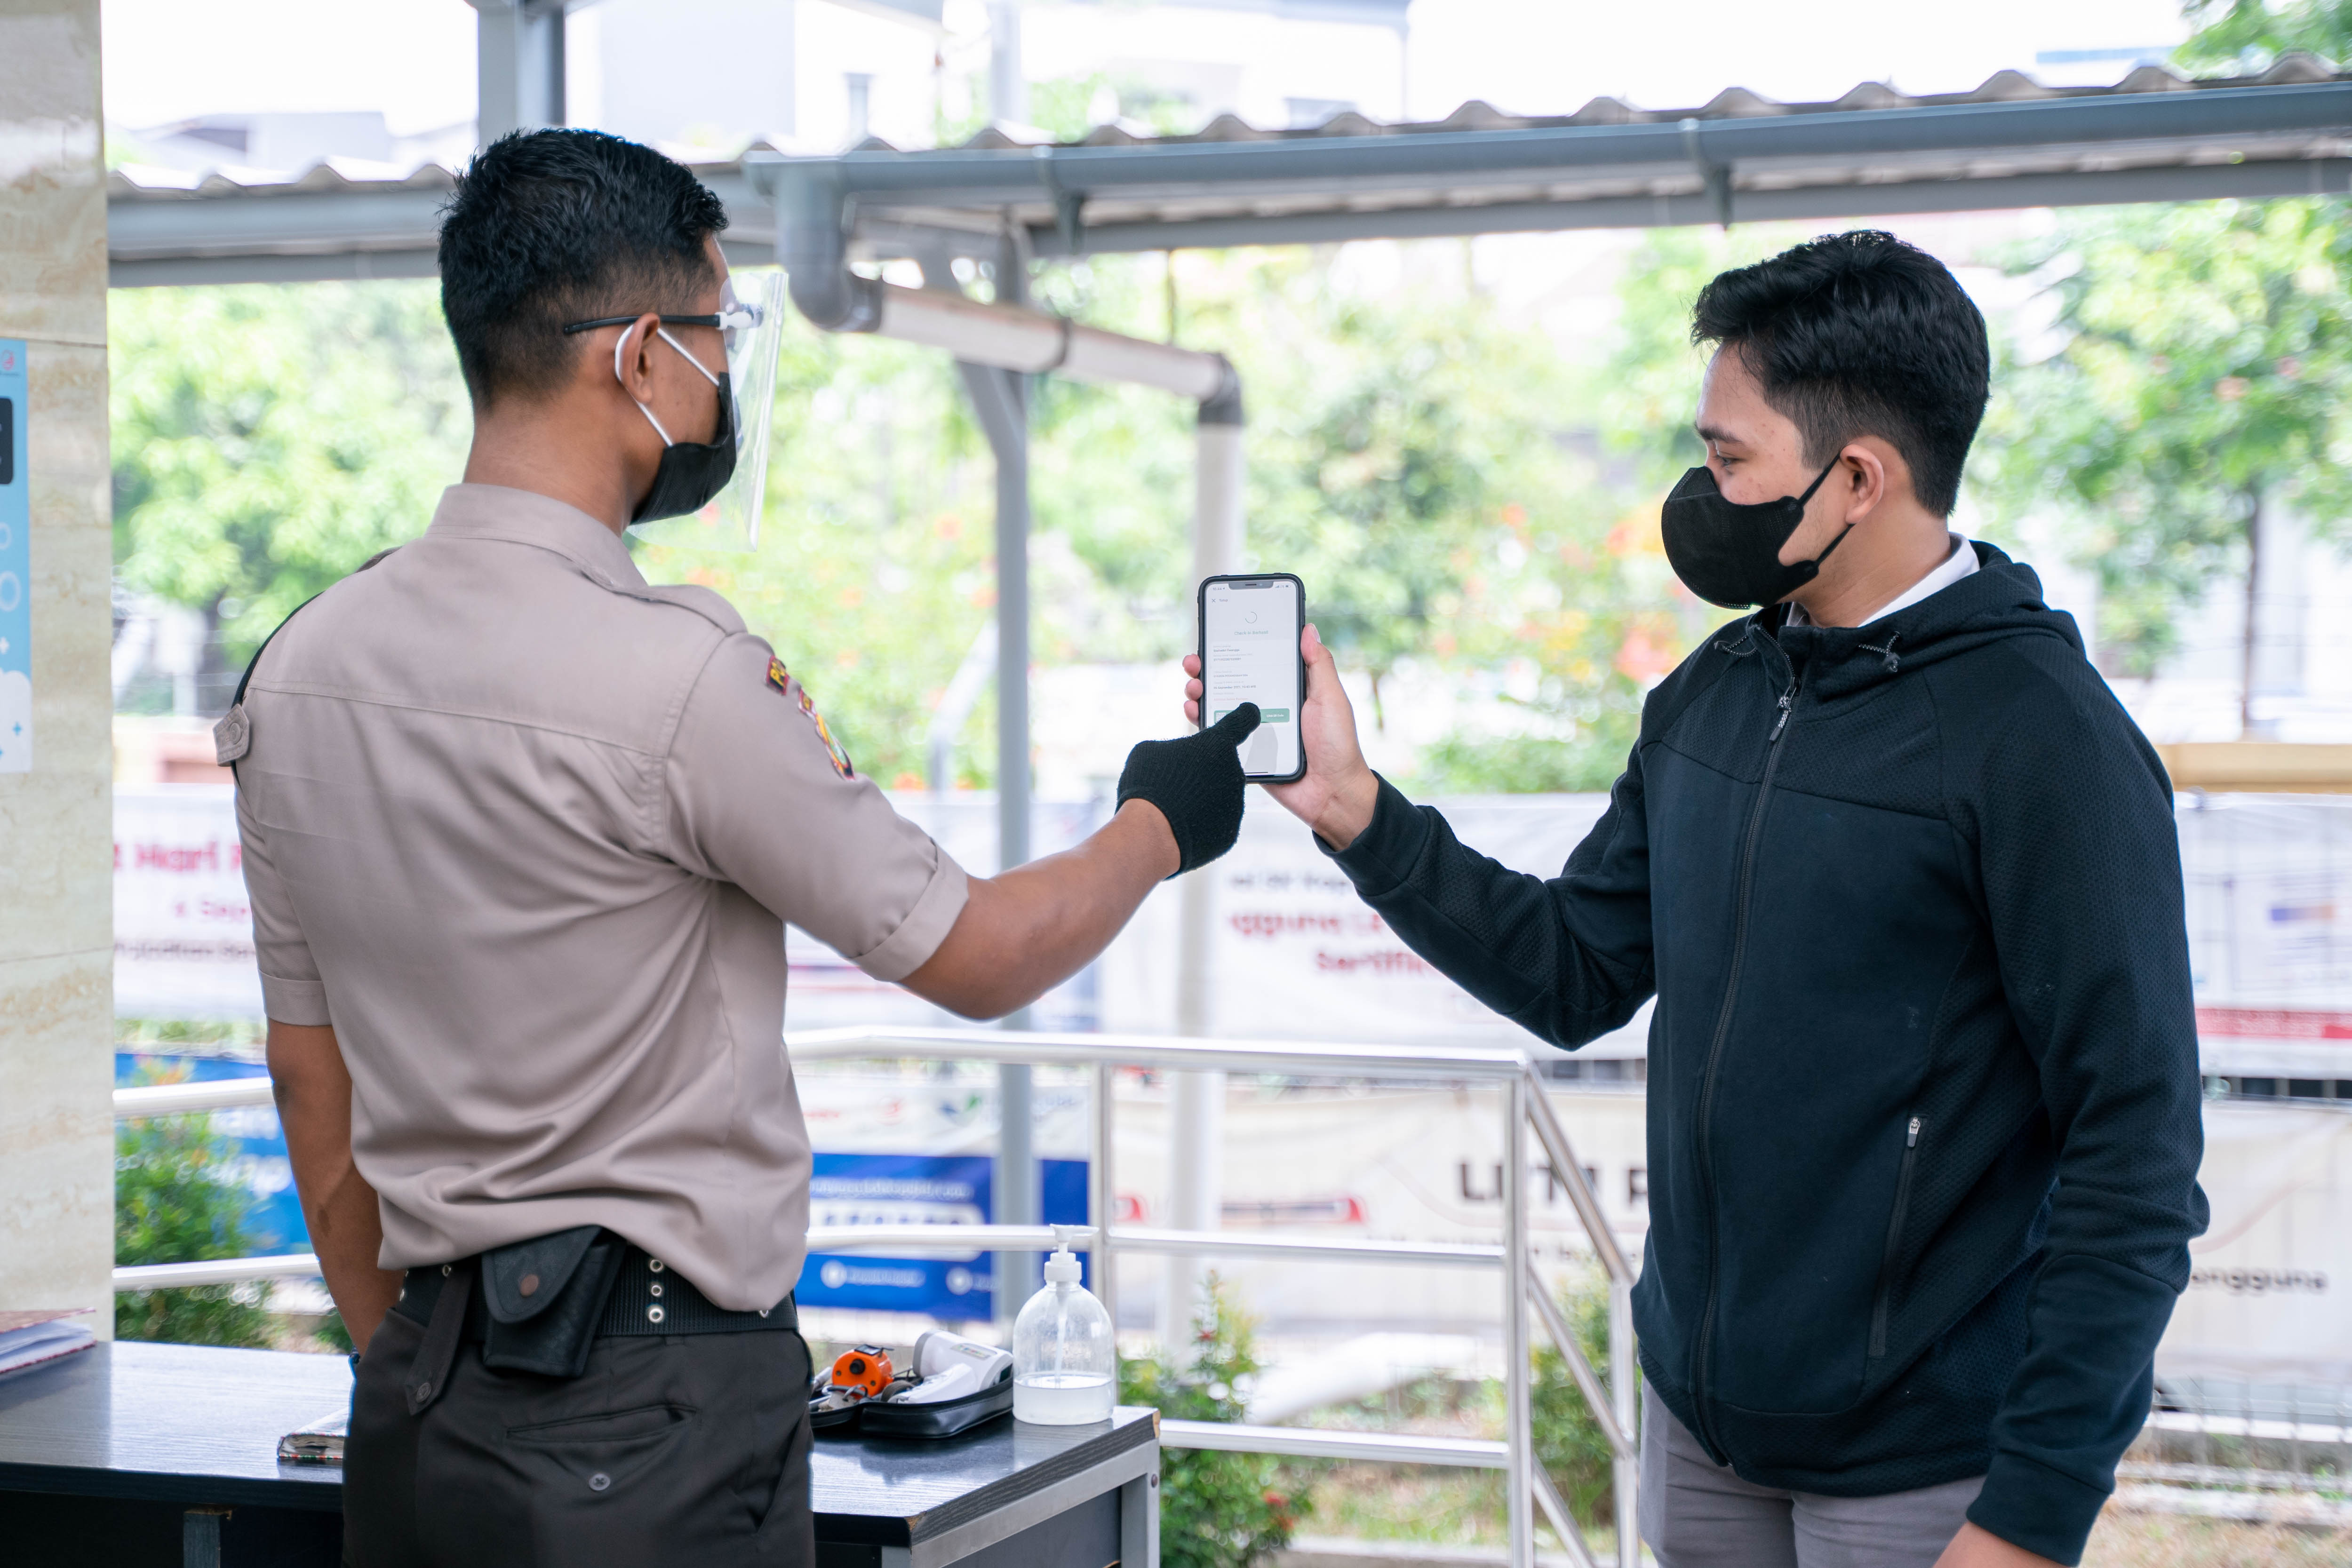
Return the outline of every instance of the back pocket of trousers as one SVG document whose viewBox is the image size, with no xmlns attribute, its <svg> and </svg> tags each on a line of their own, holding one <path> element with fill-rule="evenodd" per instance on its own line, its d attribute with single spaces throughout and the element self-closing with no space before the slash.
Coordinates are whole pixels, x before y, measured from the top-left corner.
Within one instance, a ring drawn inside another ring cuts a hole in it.
<svg viewBox="0 0 2352 1568">
<path fill-rule="evenodd" d="M 509 1428 L 509 1439 L 519 1448 L 544 1455 L 588 1493 L 602 1494 L 619 1487 L 652 1463 L 685 1434 L 698 1413 L 689 1406 L 663 1404 Z"/>
</svg>

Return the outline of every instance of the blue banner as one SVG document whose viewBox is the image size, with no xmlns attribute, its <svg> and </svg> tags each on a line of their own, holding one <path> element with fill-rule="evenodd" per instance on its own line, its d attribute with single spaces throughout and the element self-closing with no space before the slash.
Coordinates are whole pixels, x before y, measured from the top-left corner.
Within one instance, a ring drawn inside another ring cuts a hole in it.
<svg viewBox="0 0 2352 1568">
<path fill-rule="evenodd" d="M 941 1155 L 815 1153 L 811 1191 L 811 1224 L 956 1224 L 993 1220 L 992 1157 L 985 1155 Z M 798 1304 L 918 1312 L 950 1321 L 985 1319 L 994 1315 L 992 1253 L 942 1250 L 930 1258 L 887 1258 L 866 1254 L 810 1254 L 796 1290 Z M 1043 1221 L 1082 1225 L 1087 1222 L 1087 1164 L 1085 1160 L 1041 1160 Z M 1091 1257 L 1081 1261 L 1089 1282 Z"/>
</svg>

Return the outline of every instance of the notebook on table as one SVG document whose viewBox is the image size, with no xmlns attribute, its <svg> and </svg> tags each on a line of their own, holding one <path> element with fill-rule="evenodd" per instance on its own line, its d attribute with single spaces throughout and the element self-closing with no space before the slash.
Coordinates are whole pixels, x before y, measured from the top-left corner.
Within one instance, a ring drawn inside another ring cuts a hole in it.
<svg viewBox="0 0 2352 1568">
<path fill-rule="evenodd" d="M 69 1320 L 88 1315 L 92 1308 L 46 1310 L 0 1311 L 0 1377 L 37 1367 L 90 1348 L 97 1341 L 90 1327 Z"/>
</svg>

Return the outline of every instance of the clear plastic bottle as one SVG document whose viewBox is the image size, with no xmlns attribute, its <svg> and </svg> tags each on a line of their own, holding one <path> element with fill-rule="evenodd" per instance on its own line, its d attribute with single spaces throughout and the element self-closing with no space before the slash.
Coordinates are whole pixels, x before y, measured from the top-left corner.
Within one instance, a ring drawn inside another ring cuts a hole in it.
<svg viewBox="0 0 2352 1568">
<path fill-rule="evenodd" d="M 1048 1425 L 1073 1425 L 1106 1421 L 1111 1418 L 1116 1391 L 1116 1347 L 1111 1319 L 1101 1302 L 1079 1284 L 1080 1264 L 1069 1249 L 1071 1239 L 1091 1237 L 1090 1228 L 1054 1226 L 1057 1248 L 1043 1265 L 1045 1286 L 1023 1306 L 1013 1327 L 1014 1416 L 1017 1421 Z"/>
</svg>

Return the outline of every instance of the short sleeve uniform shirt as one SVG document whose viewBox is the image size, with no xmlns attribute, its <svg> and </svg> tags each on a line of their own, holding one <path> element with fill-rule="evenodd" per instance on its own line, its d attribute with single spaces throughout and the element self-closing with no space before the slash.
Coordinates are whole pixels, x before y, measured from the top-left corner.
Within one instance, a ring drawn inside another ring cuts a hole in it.
<svg viewBox="0 0 2352 1568">
<path fill-rule="evenodd" d="M 853 770 L 786 668 L 716 592 L 646 584 L 616 535 L 592 517 L 537 494 L 463 484 L 448 490 L 426 534 L 327 591 L 289 622 L 261 656 L 223 750 L 242 740 L 237 803 L 268 1016 L 289 1023 L 333 1026 L 353 1080 L 353 1155 L 383 1202 L 384 1268 L 416 1267 L 582 1224 L 602 1224 L 669 1261 L 722 1307 L 766 1308 L 792 1289 L 803 1261 L 810 1154 L 782 1033 L 786 977 L 782 925 L 796 924 L 884 981 L 904 978 L 935 952 L 966 901 L 965 873 Z"/>
</svg>

